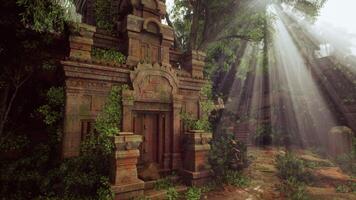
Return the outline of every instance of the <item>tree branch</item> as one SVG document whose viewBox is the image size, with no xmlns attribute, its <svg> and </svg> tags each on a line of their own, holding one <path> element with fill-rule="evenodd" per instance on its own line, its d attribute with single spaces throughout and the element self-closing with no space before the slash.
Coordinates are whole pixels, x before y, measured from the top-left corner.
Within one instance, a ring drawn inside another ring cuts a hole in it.
<svg viewBox="0 0 356 200">
<path fill-rule="evenodd" d="M 248 41 L 253 41 L 251 40 L 253 39 L 248 36 L 244 35 L 240 35 L 236 34 L 238 35 L 230 35 L 218 38 L 217 41 L 225 40 L 230 39 L 238 39 Z"/>
</svg>

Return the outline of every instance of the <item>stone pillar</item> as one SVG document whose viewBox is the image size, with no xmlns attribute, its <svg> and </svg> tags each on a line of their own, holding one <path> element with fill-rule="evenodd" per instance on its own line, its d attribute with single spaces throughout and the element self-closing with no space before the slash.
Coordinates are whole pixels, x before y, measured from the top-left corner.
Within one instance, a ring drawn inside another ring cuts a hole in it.
<svg viewBox="0 0 356 200">
<path fill-rule="evenodd" d="M 137 168 L 137 164 L 140 153 L 138 148 L 142 141 L 142 136 L 134 134 L 130 132 L 122 132 L 118 134 L 120 135 L 114 137 L 115 149 L 113 169 L 111 178 L 112 184 L 112 189 L 115 195 L 115 200 L 119 200 L 130 199 L 138 196 L 142 196 L 144 191 L 144 182 L 138 178 Z"/>
<path fill-rule="evenodd" d="M 204 77 L 203 73 L 203 69 L 205 64 L 205 60 L 206 54 L 203 52 L 196 50 L 192 50 L 192 51 L 185 53 L 184 58 L 183 68 L 184 68 L 191 72 L 192 77 L 197 78 L 202 78 Z"/>
<path fill-rule="evenodd" d="M 132 115 L 132 111 L 134 104 L 134 91 L 132 90 L 123 90 L 122 93 L 123 118 L 122 121 L 122 130 L 125 132 L 132 132 L 133 130 L 133 126 L 132 119 L 133 119 Z"/>
<path fill-rule="evenodd" d="M 336 126 L 331 129 L 328 134 L 329 134 L 329 149 L 329 153 L 332 157 L 336 158 L 337 157 L 346 154 L 350 154 L 352 151 L 352 140 L 354 136 L 354 135 L 353 131 L 349 128 L 345 126 Z"/>
<path fill-rule="evenodd" d="M 173 145 L 172 162 L 172 170 L 179 169 L 181 165 L 181 154 L 180 150 L 181 136 L 181 116 L 180 118 L 182 106 L 182 101 L 183 97 L 180 95 L 173 95 L 173 124 L 173 138 L 172 136 L 173 141 Z"/>
<path fill-rule="evenodd" d="M 181 173 L 186 184 L 194 186 L 198 186 L 208 182 L 212 173 L 208 164 L 208 154 L 211 147 L 210 146 L 209 142 L 212 138 L 212 134 L 199 130 L 194 130 L 192 131 L 188 131 L 185 135 L 184 139 L 185 139 L 184 155 L 183 168 Z"/>
<path fill-rule="evenodd" d="M 91 58 L 91 52 L 93 44 L 93 36 L 96 31 L 96 27 L 86 24 L 80 23 L 77 23 L 73 24 L 71 29 L 71 33 L 69 37 L 70 47 L 70 53 L 69 57 L 72 58 L 82 59 L 86 60 L 90 60 Z"/>
</svg>

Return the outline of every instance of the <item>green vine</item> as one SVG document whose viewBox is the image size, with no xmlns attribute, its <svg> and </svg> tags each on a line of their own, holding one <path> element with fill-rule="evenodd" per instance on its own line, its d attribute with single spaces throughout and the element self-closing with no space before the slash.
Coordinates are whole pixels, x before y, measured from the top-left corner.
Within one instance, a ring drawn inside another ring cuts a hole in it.
<svg viewBox="0 0 356 200">
<path fill-rule="evenodd" d="M 93 48 L 92 53 L 93 58 L 97 60 L 107 61 L 108 62 L 112 62 L 116 64 L 121 64 L 125 63 L 126 59 L 126 57 L 121 53 L 114 49 L 105 49 Z"/>
<path fill-rule="evenodd" d="M 203 97 L 201 101 L 200 102 L 200 108 L 202 112 L 202 114 L 199 119 L 195 119 L 191 113 L 185 112 L 181 112 L 181 117 L 184 124 L 189 130 L 199 130 L 210 131 L 212 130 L 212 126 L 209 119 L 210 113 L 213 111 L 214 107 L 214 103 L 212 99 L 212 86 L 209 82 L 201 89 L 200 93 L 201 97 Z"/>
<path fill-rule="evenodd" d="M 122 90 L 126 88 L 126 85 L 122 86 L 114 86 L 111 90 L 107 98 L 107 101 L 101 113 L 97 117 L 94 126 L 96 134 L 92 134 L 88 135 L 86 139 L 83 141 L 81 151 L 84 152 L 89 152 L 93 150 L 97 150 L 99 147 L 104 153 L 109 155 L 113 151 L 113 147 L 114 147 L 112 142 L 111 137 L 117 134 L 120 130 L 120 124 L 122 117 L 122 105 L 121 107 L 122 99 Z"/>
<path fill-rule="evenodd" d="M 112 32 L 114 31 L 114 21 L 115 21 L 111 13 L 111 0 L 96 0 L 95 3 L 95 14 L 96 26 L 99 28 Z"/>
</svg>

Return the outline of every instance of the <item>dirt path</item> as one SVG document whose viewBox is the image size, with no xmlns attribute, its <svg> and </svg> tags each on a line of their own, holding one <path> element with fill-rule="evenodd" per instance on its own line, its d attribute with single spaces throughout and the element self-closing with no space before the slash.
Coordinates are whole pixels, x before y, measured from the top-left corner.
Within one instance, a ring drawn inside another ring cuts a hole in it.
<svg viewBox="0 0 356 200">
<path fill-rule="evenodd" d="M 277 170 L 275 166 L 275 156 L 282 152 L 275 148 L 264 149 L 254 148 L 250 148 L 248 151 L 252 162 L 248 168 L 244 172 L 251 180 L 250 185 L 246 188 L 243 189 L 230 186 L 226 186 L 222 189 L 210 192 L 206 194 L 205 199 L 212 200 L 257 200 L 261 199 L 266 200 L 274 200 L 285 199 L 282 194 L 278 191 L 278 187 L 281 183 L 279 178 L 277 176 Z M 318 177 L 307 186 L 307 191 L 311 199 L 315 200 L 319 199 L 324 200 L 332 200 L 345 199 L 356 200 L 356 194 L 351 192 L 346 193 L 342 193 L 335 188 L 354 182 L 356 185 L 356 180 L 345 174 L 337 167 L 333 166 L 328 160 L 324 160 L 307 151 L 298 151 L 298 156 L 304 160 L 314 163 L 316 166 L 311 169 L 313 176 Z M 322 163 L 319 167 L 318 163 Z"/>
</svg>

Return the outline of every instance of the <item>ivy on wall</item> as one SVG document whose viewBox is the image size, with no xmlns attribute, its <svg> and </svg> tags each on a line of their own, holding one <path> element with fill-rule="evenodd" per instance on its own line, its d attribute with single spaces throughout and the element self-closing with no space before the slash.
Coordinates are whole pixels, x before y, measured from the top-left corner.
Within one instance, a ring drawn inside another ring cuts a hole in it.
<svg viewBox="0 0 356 200">
<path fill-rule="evenodd" d="M 112 32 L 114 31 L 114 21 L 115 21 L 110 11 L 111 11 L 111 0 L 95 0 L 95 14 L 96 26 L 99 28 Z"/>
<path fill-rule="evenodd" d="M 110 62 L 112 62 L 116 64 L 121 64 L 125 63 L 126 59 L 126 57 L 121 53 L 114 49 L 107 49 L 93 48 L 91 53 L 94 59 L 99 60 Z"/>
<path fill-rule="evenodd" d="M 212 126 L 209 120 L 210 113 L 213 111 L 214 107 L 213 97 L 212 92 L 212 84 L 208 83 L 201 89 L 200 94 L 202 98 L 200 102 L 200 108 L 202 112 L 202 114 L 199 119 L 195 119 L 192 115 L 191 113 L 183 112 L 181 113 L 181 117 L 185 126 L 190 130 L 197 130 L 212 131 Z"/>
</svg>

